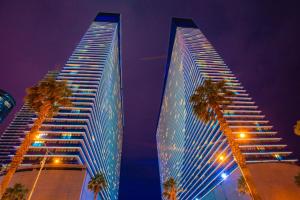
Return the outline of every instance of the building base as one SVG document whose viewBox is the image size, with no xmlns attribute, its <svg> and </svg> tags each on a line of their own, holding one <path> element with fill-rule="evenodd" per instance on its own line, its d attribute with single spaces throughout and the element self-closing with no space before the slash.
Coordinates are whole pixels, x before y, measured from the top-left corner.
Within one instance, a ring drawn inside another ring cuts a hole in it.
<svg viewBox="0 0 300 200">
<path fill-rule="evenodd" d="M 42 171 L 33 194 L 31 200 L 74 200 L 78 199 L 82 200 L 93 199 L 93 194 L 87 190 L 87 184 L 90 178 L 85 168 L 81 166 L 63 167 L 55 167 L 48 164 Z M 37 176 L 39 169 L 37 165 L 36 168 L 32 167 L 28 168 L 22 168 L 16 172 L 10 184 L 10 187 L 16 183 L 20 183 L 24 185 L 29 189 L 29 193 Z"/>
<path fill-rule="evenodd" d="M 253 180 L 259 194 L 263 200 L 300 200 L 300 187 L 296 185 L 294 181 L 294 177 L 300 172 L 300 168 L 298 165 L 286 163 L 264 163 L 248 164 L 249 169 L 251 173 Z M 228 178 L 201 199 L 206 200 L 251 200 L 250 196 L 241 194 L 238 193 L 237 186 L 237 182 L 241 174 L 239 169 L 236 169 Z"/>
</svg>

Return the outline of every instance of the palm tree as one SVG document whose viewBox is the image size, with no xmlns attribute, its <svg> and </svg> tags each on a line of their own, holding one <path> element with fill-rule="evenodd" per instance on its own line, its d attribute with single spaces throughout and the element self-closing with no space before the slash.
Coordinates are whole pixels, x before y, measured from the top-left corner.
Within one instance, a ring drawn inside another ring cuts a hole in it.
<svg viewBox="0 0 300 200">
<path fill-rule="evenodd" d="M 179 192 L 177 188 L 175 179 L 171 177 L 172 178 L 170 178 L 166 181 L 163 183 L 163 196 L 168 200 L 176 200 L 177 198 L 177 193 Z"/>
<path fill-rule="evenodd" d="M 94 200 L 98 199 L 97 198 L 98 193 L 100 192 L 107 187 L 106 179 L 105 178 L 103 173 L 98 173 L 93 177 L 92 177 L 88 184 L 88 189 L 94 193 Z"/>
<path fill-rule="evenodd" d="M 194 93 L 190 98 L 190 101 L 193 107 L 193 111 L 196 116 L 200 120 L 205 123 L 212 121 L 218 121 L 221 130 L 224 134 L 232 151 L 234 157 L 242 173 L 249 188 L 251 195 L 253 199 L 257 200 L 261 199 L 258 194 L 251 178 L 249 170 L 246 165 L 245 159 L 239 148 L 239 144 L 235 141 L 235 137 L 230 128 L 223 115 L 224 109 L 227 105 L 231 104 L 231 99 L 228 97 L 233 97 L 234 93 L 226 88 L 226 82 L 224 81 L 214 82 L 210 79 L 206 79 L 201 86 L 197 87 Z"/>
<path fill-rule="evenodd" d="M 26 198 L 27 192 L 28 194 L 28 189 L 23 185 L 19 183 L 17 183 L 12 187 L 10 187 L 6 189 L 6 191 L 1 199 L 2 200 L 25 200 Z"/>
<path fill-rule="evenodd" d="M 27 94 L 25 98 L 25 103 L 37 114 L 37 118 L 34 122 L 32 127 L 28 134 L 25 137 L 22 143 L 18 149 L 17 149 L 16 153 L 8 167 L 7 172 L 1 183 L 0 190 L 0 198 L 8 186 L 15 172 L 23 160 L 24 156 L 28 150 L 30 146 L 38 134 L 43 122 L 48 118 L 53 117 L 58 111 L 60 106 L 71 106 L 72 104 L 69 98 L 72 94 L 71 90 L 67 87 L 67 83 L 65 82 L 56 81 L 53 77 L 47 77 L 36 85 L 32 87 L 27 89 Z"/>
<path fill-rule="evenodd" d="M 294 127 L 294 133 L 299 136 L 300 136 L 300 121 L 299 119 Z"/>
<path fill-rule="evenodd" d="M 294 177 L 294 181 L 296 185 L 300 187 L 300 172 Z"/>
<path fill-rule="evenodd" d="M 240 176 L 238 180 L 237 186 L 238 188 L 238 192 L 241 194 L 249 194 L 249 190 L 245 181 L 244 177 L 242 176 Z"/>
</svg>

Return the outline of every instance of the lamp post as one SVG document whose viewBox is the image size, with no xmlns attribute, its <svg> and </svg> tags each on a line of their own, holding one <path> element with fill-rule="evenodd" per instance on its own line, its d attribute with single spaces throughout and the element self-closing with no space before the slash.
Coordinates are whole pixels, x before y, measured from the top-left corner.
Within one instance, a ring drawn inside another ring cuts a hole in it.
<svg viewBox="0 0 300 200">
<path fill-rule="evenodd" d="M 43 143 L 46 148 L 46 152 L 41 162 L 39 163 L 41 164 L 40 168 L 33 185 L 27 200 L 31 200 L 32 196 L 37 184 L 38 180 L 43 169 L 45 165 L 47 159 L 47 155 L 53 153 L 49 152 L 48 147 L 47 149 L 46 143 Z M 41 139 L 41 134 L 38 134 L 35 139 L 36 141 L 40 141 Z M 54 158 L 54 163 L 57 164 L 61 163 L 60 162 L 60 159 L 56 158 L 55 160 Z"/>
<path fill-rule="evenodd" d="M 32 188 L 28 197 L 28 200 L 31 200 L 31 198 L 35 189 L 36 185 L 42 171 L 42 169 L 43 169 L 46 162 L 47 157 L 48 153 L 48 149 L 47 149 L 45 154 L 40 164 L 41 164 L 38 174 L 35 180 Z"/>
</svg>

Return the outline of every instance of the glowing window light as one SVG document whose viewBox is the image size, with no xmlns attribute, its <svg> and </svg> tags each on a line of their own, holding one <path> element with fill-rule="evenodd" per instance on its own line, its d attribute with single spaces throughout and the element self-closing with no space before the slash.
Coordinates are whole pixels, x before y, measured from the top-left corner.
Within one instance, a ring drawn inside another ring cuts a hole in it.
<svg viewBox="0 0 300 200">
<path fill-rule="evenodd" d="M 225 156 L 221 154 L 219 157 L 220 162 L 221 161 L 224 161 L 225 160 Z"/>
<path fill-rule="evenodd" d="M 56 164 L 58 164 L 62 161 L 58 158 L 56 158 L 52 161 Z"/>
<path fill-rule="evenodd" d="M 222 173 L 221 176 L 223 179 L 224 180 L 226 180 L 228 176 L 226 173 Z"/>
<path fill-rule="evenodd" d="M 75 109 L 70 111 L 73 113 L 80 113 L 80 109 Z"/>
<path fill-rule="evenodd" d="M 40 133 L 36 135 L 35 138 L 37 140 L 38 140 L 48 135 L 44 133 Z"/>
<path fill-rule="evenodd" d="M 34 142 L 33 142 L 32 146 L 38 147 L 43 146 L 44 142 L 42 141 L 36 141 Z"/>
<path fill-rule="evenodd" d="M 62 138 L 65 139 L 69 139 L 73 136 L 72 135 L 71 133 L 64 133 L 63 135 L 62 133 Z"/>
<path fill-rule="evenodd" d="M 232 111 L 226 110 L 225 112 L 225 116 L 234 116 L 235 115 L 234 111 Z"/>
<path fill-rule="evenodd" d="M 246 137 L 246 134 L 242 132 L 239 134 L 239 137 L 243 139 L 244 138 Z"/>
<path fill-rule="evenodd" d="M 282 158 L 279 154 L 275 154 L 274 157 L 278 160 L 282 160 Z"/>
</svg>

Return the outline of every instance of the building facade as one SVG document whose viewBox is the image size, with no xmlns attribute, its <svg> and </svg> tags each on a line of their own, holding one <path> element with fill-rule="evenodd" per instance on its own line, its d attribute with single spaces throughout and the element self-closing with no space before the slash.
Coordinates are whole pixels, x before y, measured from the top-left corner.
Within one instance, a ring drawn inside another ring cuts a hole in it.
<svg viewBox="0 0 300 200">
<path fill-rule="evenodd" d="M 177 195 L 180 200 L 213 199 L 217 200 L 228 199 L 249 199 L 248 195 L 241 195 L 237 193 L 237 180 L 241 175 L 225 137 L 221 131 L 217 121 L 205 124 L 195 117 L 189 100 L 196 87 L 202 84 L 205 79 L 211 79 L 215 82 L 225 80 L 227 88 L 236 94 L 231 98 L 232 102 L 223 113 L 226 120 L 233 132 L 249 167 L 259 192 L 264 199 L 275 199 L 282 197 L 286 199 L 298 199 L 299 196 L 287 198 L 285 188 L 288 184 L 292 189 L 292 193 L 299 190 L 293 182 L 298 169 L 294 164 L 297 160 L 289 156 L 292 152 L 287 149 L 287 145 L 281 142 L 281 138 L 276 136 L 276 132 L 244 88 L 227 66 L 207 39 L 192 20 L 174 18 L 172 22 L 163 93 L 157 129 L 157 142 L 161 184 L 171 177 L 175 178 L 178 187 L 181 192 Z M 291 169 L 288 177 L 281 177 L 287 169 Z M 275 198 L 271 198 L 270 188 L 274 189 Z M 288 182 L 279 186 L 283 180 Z M 275 181 L 272 186 L 271 177 Z M 269 171 L 269 176 L 264 172 Z M 273 171 L 274 177 L 270 175 Z M 279 194 L 281 190 L 283 197 Z M 273 188 L 278 186 L 278 190 Z"/>
<path fill-rule="evenodd" d="M 98 172 L 104 173 L 108 186 L 101 194 L 101 199 L 118 199 L 120 169 L 123 127 L 122 95 L 120 33 L 120 14 L 99 13 L 91 24 L 67 62 L 59 73 L 49 73 L 48 76 L 55 76 L 58 81 L 66 81 L 72 92 L 73 107 L 62 107 L 54 117 L 44 122 L 38 137 L 26 155 L 19 173 L 38 167 L 43 157 L 47 156 L 46 169 L 43 176 L 52 176 L 54 181 L 55 173 L 63 176 L 57 176 L 57 182 L 52 184 L 58 184 L 62 191 L 49 191 L 50 185 L 45 184 L 46 179 L 41 176 L 40 186 L 33 195 L 33 199 L 89 199 L 91 194 L 87 191 L 87 184 L 90 178 Z M 31 127 L 36 116 L 25 103 L 12 122 L 2 135 L 0 141 L 0 164 L 8 164 L 25 135 Z M 80 188 L 73 197 L 73 191 L 68 189 L 75 176 L 72 171 L 79 170 L 77 184 L 74 188 Z M 31 188 L 32 181 L 21 179 Z M 52 195 L 39 196 L 48 192 Z M 46 150 L 50 151 L 46 156 Z M 19 180 L 20 176 L 15 178 Z"/>
<path fill-rule="evenodd" d="M 16 104 L 16 103 L 13 97 L 9 94 L 3 90 L 0 89 L 0 123 L 1 123 L 14 107 Z"/>
</svg>

